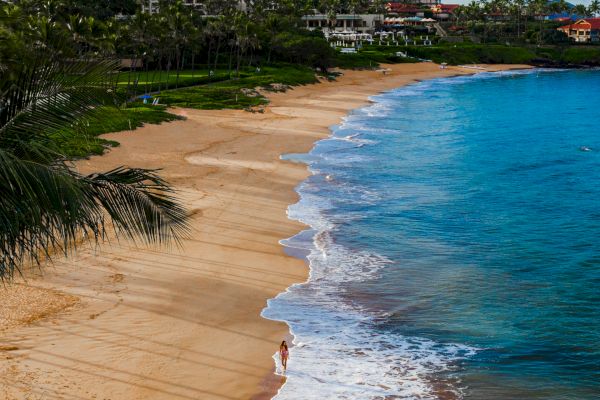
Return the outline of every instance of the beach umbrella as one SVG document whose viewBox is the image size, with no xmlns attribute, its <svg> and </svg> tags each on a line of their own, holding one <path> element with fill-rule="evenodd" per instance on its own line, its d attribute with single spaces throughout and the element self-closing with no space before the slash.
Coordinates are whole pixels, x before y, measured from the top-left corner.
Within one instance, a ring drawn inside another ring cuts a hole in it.
<svg viewBox="0 0 600 400">
<path fill-rule="evenodd" d="M 143 103 L 146 104 L 147 104 L 148 100 L 152 98 L 152 96 L 147 94 L 145 94 L 138 97 L 141 99 L 143 99 Z"/>
</svg>

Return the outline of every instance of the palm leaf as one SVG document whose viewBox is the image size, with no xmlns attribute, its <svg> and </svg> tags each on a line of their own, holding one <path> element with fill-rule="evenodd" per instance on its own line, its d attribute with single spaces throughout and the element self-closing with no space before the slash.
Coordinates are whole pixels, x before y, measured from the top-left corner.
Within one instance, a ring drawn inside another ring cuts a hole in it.
<svg viewBox="0 0 600 400">
<path fill-rule="evenodd" d="M 87 118 L 94 118 L 94 113 L 100 106 L 113 105 L 119 101 L 113 90 L 112 76 L 117 66 L 117 61 L 80 60 L 67 62 L 53 62 L 23 67 L 16 80 L 9 79 L 2 82 L 2 108 L 0 112 L 0 147 L 10 149 L 21 157 L 36 159 L 50 150 L 52 135 Z"/>
<path fill-rule="evenodd" d="M 9 153 L 0 150 L 0 215 L 0 279 L 11 277 L 21 264 L 28 261 L 36 263 L 56 252 L 68 255 L 70 250 L 76 247 L 81 238 L 87 237 L 99 243 L 103 239 L 108 225 L 113 227 L 117 237 L 124 236 L 134 241 L 142 239 L 145 244 L 155 243 L 167 244 L 187 235 L 186 211 L 178 202 L 173 189 L 153 171 L 120 167 L 111 171 L 82 176 L 60 164 L 50 166 L 18 159 Z"/>
<path fill-rule="evenodd" d="M 116 60 L 80 59 L 66 58 L 63 53 L 47 51 L 61 43 L 32 42 L 22 46 L 3 43 L 0 67 L 0 124 L 0 280 L 9 279 L 27 262 L 38 264 L 58 251 L 66 255 L 77 246 L 81 238 L 89 237 L 97 243 L 104 239 L 107 227 L 113 227 L 117 237 L 124 236 L 135 241 L 164 244 L 176 241 L 188 233 L 185 210 L 177 200 L 175 191 L 152 170 L 119 167 L 111 171 L 83 176 L 74 171 L 54 144 L 53 137 L 68 128 L 82 128 L 100 107 L 115 105 L 121 102 L 114 92 L 114 79 L 118 64 Z M 54 32 L 45 32 L 45 37 L 62 37 Z M 42 21 L 45 29 L 53 29 L 53 25 Z"/>
<path fill-rule="evenodd" d="M 34 162 L 20 159 L 4 151 L 0 151 L 0 190 L 2 194 L 0 201 L 0 279 L 9 276 L 24 262 L 28 260 L 38 262 L 43 255 L 48 256 L 51 251 L 59 249 L 65 251 L 71 247 L 83 233 L 93 231 L 96 238 L 102 225 L 97 222 L 102 220 L 102 213 L 91 199 L 87 198 L 78 181 L 65 166 L 49 166 Z"/>
<path fill-rule="evenodd" d="M 185 221 L 187 212 L 178 202 L 173 189 L 153 171 L 141 169 L 119 167 L 111 171 L 89 175 L 83 178 L 90 197 L 94 199 L 110 217 L 115 229 L 134 240 L 138 237 L 142 238 L 148 243 L 167 243 L 171 240 L 176 240 L 188 234 L 188 227 Z"/>
</svg>

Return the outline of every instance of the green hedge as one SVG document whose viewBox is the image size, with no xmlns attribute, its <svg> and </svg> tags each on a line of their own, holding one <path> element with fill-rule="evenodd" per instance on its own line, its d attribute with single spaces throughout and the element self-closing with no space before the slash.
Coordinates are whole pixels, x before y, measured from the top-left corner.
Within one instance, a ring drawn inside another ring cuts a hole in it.
<svg viewBox="0 0 600 400">
<path fill-rule="evenodd" d="M 435 46 L 411 46 L 407 47 L 408 54 L 412 56 L 424 59 L 429 59 L 438 63 L 445 62 L 452 65 L 475 63 L 521 64 L 525 64 L 530 63 L 537 58 L 535 52 L 524 47 L 513 47 L 498 45 L 491 45 L 457 45 Z"/>
<path fill-rule="evenodd" d="M 511 46 L 487 44 L 452 44 L 448 43 L 435 46 L 410 46 L 405 48 L 410 56 L 431 60 L 438 63 L 445 62 L 452 65 L 476 63 L 523 64 L 567 66 L 568 65 L 600 65 L 600 46 L 580 46 L 576 45 L 562 46 Z"/>
</svg>

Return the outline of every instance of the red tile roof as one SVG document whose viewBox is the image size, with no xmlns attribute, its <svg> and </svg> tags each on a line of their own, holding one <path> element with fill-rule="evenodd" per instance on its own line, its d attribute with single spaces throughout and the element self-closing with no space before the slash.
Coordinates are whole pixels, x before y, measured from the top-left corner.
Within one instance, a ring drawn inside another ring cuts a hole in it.
<svg viewBox="0 0 600 400">
<path fill-rule="evenodd" d="M 458 4 L 440 4 L 441 10 L 444 12 L 451 12 L 453 11 L 461 5 Z"/>
<path fill-rule="evenodd" d="M 590 23 L 591 27 L 591 29 L 600 29 L 600 18 L 588 18 L 583 20 L 587 21 L 586 22 Z"/>
<path fill-rule="evenodd" d="M 600 18 L 585 18 L 587 19 L 582 19 L 575 22 L 575 23 L 563 26 L 562 25 L 559 29 L 565 30 L 572 29 L 577 29 L 579 28 L 595 30 L 600 30 Z"/>
</svg>

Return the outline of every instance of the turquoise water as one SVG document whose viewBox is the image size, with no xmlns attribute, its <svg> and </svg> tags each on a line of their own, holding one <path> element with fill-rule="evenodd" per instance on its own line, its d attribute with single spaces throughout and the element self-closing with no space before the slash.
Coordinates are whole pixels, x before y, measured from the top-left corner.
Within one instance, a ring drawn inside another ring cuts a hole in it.
<svg viewBox="0 0 600 400">
<path fill-rule="evenodd" d="M 374 105 L 355 111 L 333 130 L 332 138 L 319 142 L 309 155 L 292 157 L 308 163 L 313 175 L 297 189 L 303 199 L 289 210 L 290 217 L 306 222 L 313 228 L 284 243 L 305 250 L 311 265 L 311 277 L 306 284 L 297 285 L 270 302 L 264 316 L 288 321 L 296 338 L 291 354 L 289 377 L 276 399 L 420 399 L 453 398 L 476 399 L 600 399 L 600 90 L 600 71 L 528 71 L 426 81 L 373 97 Z"/>
</svg>

